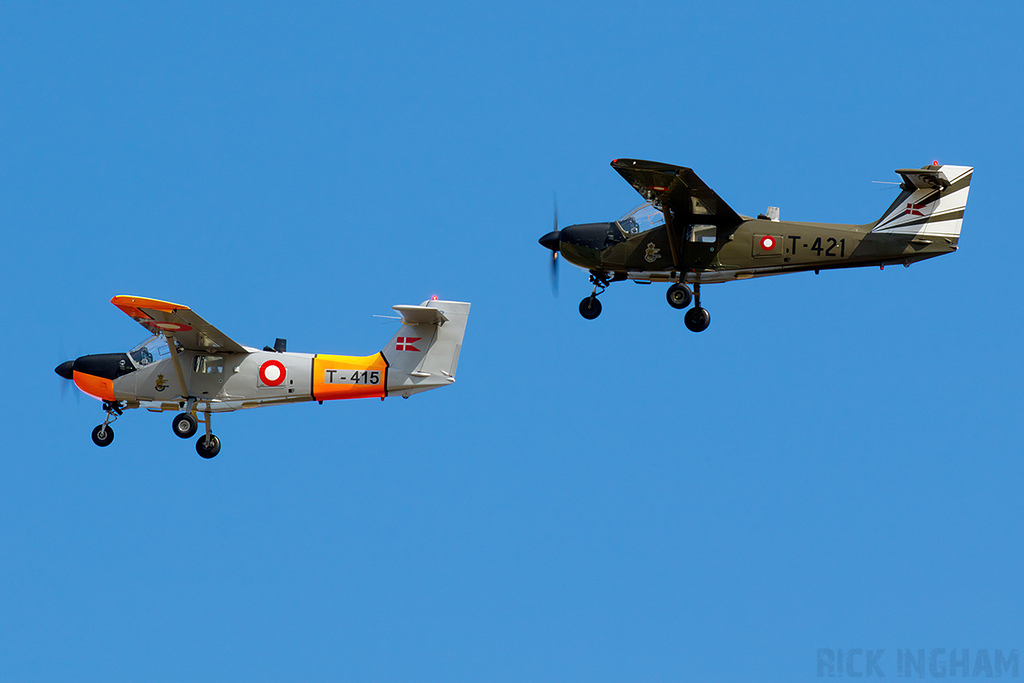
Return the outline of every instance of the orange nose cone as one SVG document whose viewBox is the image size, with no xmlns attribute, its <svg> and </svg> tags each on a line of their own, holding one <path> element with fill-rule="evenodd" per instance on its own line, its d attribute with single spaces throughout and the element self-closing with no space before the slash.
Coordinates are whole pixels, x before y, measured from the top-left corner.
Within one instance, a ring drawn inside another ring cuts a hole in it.
<svg viewBox="0 0 1024 683">
<path fill-rule="evenodd" d="M 80 372 L 73 372 L 73 378 L 76 386 L 85 393 L 98 399 L 111 401 L 115 400 L 113 388 L 113 381 L 111 380 Z"/>
</svg>

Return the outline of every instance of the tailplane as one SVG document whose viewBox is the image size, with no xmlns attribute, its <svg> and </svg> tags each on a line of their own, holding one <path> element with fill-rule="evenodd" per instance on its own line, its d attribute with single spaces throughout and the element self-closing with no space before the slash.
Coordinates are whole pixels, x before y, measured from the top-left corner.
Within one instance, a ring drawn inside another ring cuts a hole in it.
<svg viewBox="0 0 1024 683">
<path fill-rule="evenodd" d="M 418 306 L 404 305 L 393 306 L 402 316 L 402 326 L 381 353 L 388 364 L 386 391 L 388 395 L 406 396 L 453 383 L 455 376 L 471 303 L 429 300 Z"/>
<path fill-rule="evenodd" d="M 904 182 L 899 186 L 904 190 L 871 230 L 877 233 L 900 234 L 945 238 L 955 244 L 959 236 L 973 169 L 972 167 L 933 164 L 919 169 L 897 169 Z"/>
</svg>

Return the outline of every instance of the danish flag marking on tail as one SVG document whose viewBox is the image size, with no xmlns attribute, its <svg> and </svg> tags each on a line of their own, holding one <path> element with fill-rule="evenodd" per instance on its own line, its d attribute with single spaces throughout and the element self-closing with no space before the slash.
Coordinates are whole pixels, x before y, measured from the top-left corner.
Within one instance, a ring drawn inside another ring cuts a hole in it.
<svg viewBox="0 0 1024 683">
<path fill-rule="evenodd" d="M 924 204 L 919 204 L 907 203 L 905 213 L 907 215 L 923 216 L 920 209 L 924 208 Z"/>
<path fill-rule="evenodd" d="M 403 337 L 399 336 L 396 340 L 396 351 L 410 351 L 419 352 L 421 350 L 412 345 L 422 338 Z"/>
</svg>

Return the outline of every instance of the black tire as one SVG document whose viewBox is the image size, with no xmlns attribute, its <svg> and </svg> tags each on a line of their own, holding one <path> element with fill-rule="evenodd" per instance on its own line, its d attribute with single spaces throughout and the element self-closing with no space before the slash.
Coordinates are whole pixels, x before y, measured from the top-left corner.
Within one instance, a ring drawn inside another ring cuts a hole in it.
<svg viewBox="0 0 1024 683">
<path fill-rule="evenodd" d="M 695 307 L 686 312 L 684 317 L 684 321 L 687 328 L 694 332 L 700 332 L 705 330 L 710 325 L 711 319 L 710 313 L 705 309 L 701 307 Z"/>
<path fill-rule="evenodd" d="M 97 446 L 104 447 L 108 446 L 113 441 L 114 435 L 112 427 L 108 425 L 98 425 L 92 432 L 92 440 Z"/>
<path fill-rule="evenodd" d="M 180 413 L 174 419 L 172 425 L 172 429 L 175 435 L 184 439 L 191 437 L 196 433 L 198 427 L 198 423 L 195 417 L 188 413 Z"/>
<path fill-rule="evenodd" d="M 595 296 L 590 296 L 582 300 L 579 307 L 579 311 L 582 317 L 589 320 L 595 319 L 600 315 L 602 308 L 601 304 Z"/>
<path fill-rule="evenodd" d="M 670 306 L 677 309 L 685 309 L 690 306 L 693 296 L 691 291 L 685 284 L 679 283 L 675 283 L 668 288 L 666 295 L 667 300 Z"/>
<path fill-rule="evenodd" d="M 207 446 L 207 437 L 205 434 L 196 441 L 196 449 L 198 454 L 205 459 L 209 459 L 214 457 L 220 452 L 221 444 L 219 438 L 212 434 L 208 437 L 210 442 Z"/>
</svg>

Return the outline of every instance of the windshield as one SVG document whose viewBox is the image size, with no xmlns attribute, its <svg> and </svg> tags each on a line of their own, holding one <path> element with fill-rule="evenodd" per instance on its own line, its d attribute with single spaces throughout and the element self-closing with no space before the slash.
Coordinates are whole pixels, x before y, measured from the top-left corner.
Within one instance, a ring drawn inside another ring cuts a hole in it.
<svg viewBox="0 0 1024 683">
<path fill-rule="evenodd" d="M 169 356 L 169 350 L 163 336 L 153 335 L 131 349 L 128 354 L 134 364 L 139 368 L 143 367 L 153 362 L 161 360 Z"/>
<path fill-rule="evenodd" d="M 634 235 L 660 226 L 664 224 L 664 216 L 661 210 L 654 207 L 651 202 L 647 202 L 630 211 L 616 222 L 626 235 Z"/>
</svg>

